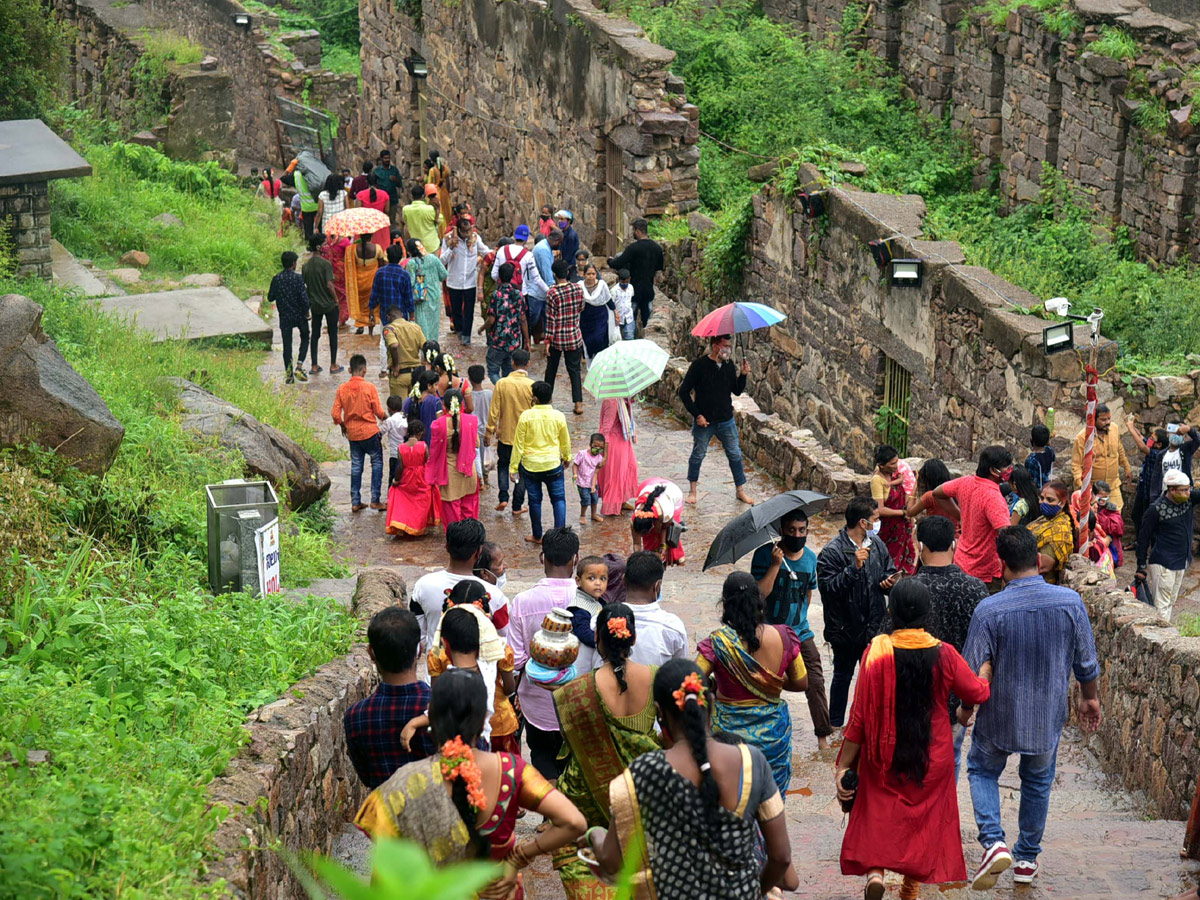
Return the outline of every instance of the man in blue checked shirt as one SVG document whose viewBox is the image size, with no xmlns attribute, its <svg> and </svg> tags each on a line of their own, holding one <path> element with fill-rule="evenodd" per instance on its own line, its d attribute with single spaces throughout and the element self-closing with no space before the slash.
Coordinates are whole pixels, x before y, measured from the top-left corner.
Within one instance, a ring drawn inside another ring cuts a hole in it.
<svg viewBox="0 0 1200 900">
<path fill-rule="evenodd" d="M 372 287 L 369 302 L 369 310 L 379 309 L 380 325 L 387 326 L 393 318 L 399 317 L 411 321 L 416 310 L 410 274 L 401 264 L 404 252 L 400 244 L 391 244 L 386 251 L 388 264 L 377 271 Z M 380 343 L 380 377 L 386 377 L 388 367 L 387 349 L 381 330 Z"/>
<path fill-rule="evenodd" d="M 980 603 L 972 619 L 962 656 L 976 672 L 990 660 L 994 669 L 990 698 L 980 709 L 967 762 L 971 795 L 984 856 L 971 884 L 973 890 L 991 889 L 1002 871 L 1013 864 L 1015 884 L 1031 884 L 1036 878 L 1061 732 L 1068 716 L 1068 696 L 1072 671 L 1082 690 L 1077 712 L 1081 726 L 1088 731 L 1097 731 L 1101 718 L 1097 679 L 1099 672 L 1093 633 L 1085 606 L 1075 590 L 1046 583 L 1038 571 L 1038 541 L 1025 527 L 1000 528 L 996 547 L 1003 567 L 1004 590 Z M 1007 847 L 1000 814 L 999 780 L 1010 754 L 1020 755 L 1021 792 L 1018 839 L 1011 853 Z M 960 723 L 968 725 L 972 710 L 964 706 L 959 713 Z"/>
<path fill-rule="evenodd" d="M 817 586 L 817 555 L 807 546 L 808 518 L 803 511 L 797 509 L 784 515 L 779 523 L 780 542 L 760 546 L 754 553 L 751 563 L 751 573 L 758 583 L 760 594 L 764 599 L 767 623 L 788 625 L 796 634 L 801 644 L 801 654 L 808 672 L 807 700 L 819 748 L 827 749 L 829 736 L 832 732 L 819 649 L 808 621 L 808 611 L 812 593 Z"/>
</svg>

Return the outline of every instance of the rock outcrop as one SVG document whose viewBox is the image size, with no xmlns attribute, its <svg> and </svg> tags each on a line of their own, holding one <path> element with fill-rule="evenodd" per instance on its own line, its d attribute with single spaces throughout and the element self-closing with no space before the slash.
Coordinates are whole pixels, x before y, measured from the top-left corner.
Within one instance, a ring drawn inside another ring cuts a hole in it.
<svg viewBox="0 0 1200 900">
<path fill-rule="evenodd" d="M 239 451 L 244 456 L 247 471 L 271 482 L 293 509 L 302 509 L 314 503 L 330 489 L 330 479 L 314 458 L 290 437 L 210 392 L 185 379 L 172 377 L 171 382 L 177 387 L 184 412 L 182 423 L 185 430 L 207 437 L 215 437 L 221 446 Z"/>
<path fill-rule="evenodd" d="M 50 448 L 85 472 L 101 476 L 109 468 L 123 439 L 124 429 L 92 386 L 72 368 L 41 328 L 42 308 L 27 297 L 15 294 L 0 295 L 0 381 L 5 385 L 0 397 L 0 446 L 9 447 L 25 443 L 34 443 Z"/>
</svg>

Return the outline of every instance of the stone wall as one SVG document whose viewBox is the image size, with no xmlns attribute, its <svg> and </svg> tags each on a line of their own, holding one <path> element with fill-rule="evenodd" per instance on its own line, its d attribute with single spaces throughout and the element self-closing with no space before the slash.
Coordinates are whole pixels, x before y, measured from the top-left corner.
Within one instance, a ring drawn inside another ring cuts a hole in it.
<svg viewBox="0 0 1200 900">
<path fill-rule="evenodd" d="M 132 6 L 113 5 L 109 0 L 54 0 L 54 9 L 61 19 L 72 24 L 75 39 L 65 85 L 68 99 L 115 122 L 126 136 L 148 129 L 167 153 L 177 159 L 230 161 L 234 147 L 234 111 L 235 93 L 231 73 L 212 62 L 186 65 L 167 64 L 168 73 L 161 85 L 153 85 L 137 74 L 144 52 L 145 29 L 159 29 L 157 23 Z M 157 88 L 159 96 L 146 96 L 148 88 Z"/>
<path fill-rule="evenodd" d="M 17 269 L 16 277 L 39 277 L 49 281 L 52 277 L 51 250 L 50 207 L 46 181 L 0 185 L 0 227 L 9 232 L 15 245 Z"/>
<path fill-rule="evenodd" d="M 464 0 L 460 3 L 423 2 L 419 23 L 395 8 L 394 0 L 360 0 L 364 55 L 358 143 L 372 155 L 386 145 L 400 161 L 411 163 L 408 179 L 425 177 L 415 161 L 422 159 L 417 96 L 402 60 L 414 49 L 427 60 L 429 74 L 424 84 L 426 147 L 439 150 L 455 174 L 454 198 L 469 201 L 482 229 L 493 234 L 533 220 L 541 203 L 572 209 L 583 246 L 601 251 L 609 213 L 620 216 L 613 230 L 621 240 L 629 235 L 628 223 L 639 215 L 690 211 L 698 206 L 698 110 L 683 99 L 684 83 L 668 74 L 675 54 L 646 40 L 632 22 L 598 11 L 588 0 Z M 616 177 L 614 211 L 605 200 L 606 163 L 611 153 Z"/>
<path fill-rule="evenodd" d="M 214 834 L 218 858 L 208 869 L 206 881 L 222 880 L 233 896 L 250 900 L 308 900 L 308 895 L 294 878 L 279 851 L 328 853 L 342 824 L 350 820 L 367 795 L 346 754 L 343 724 L 344 711 L 374 690 L 378 677 L 361 642 L 346 656 L 321 666 L 313 675 L 292 686 L 282 698 L 251 713 L 245 726 L 249 741 L 207 789 L 212 802 L 226 805 L 232 812 Z M 352 608 L 365 626 L 373 614 L 391 603 L 408 604 L 404 581 L 394 569 L 372 569 L 360 574 Z"/>
<path fill-rule="evenodd" d="M 1161 14 L 1163 6 L 1173 13 L 1172 0 L 1151 0 L 1156 13 L 1141 0 L 1073 0 L 1071 9 L 1081 27 L 1065 35 L 1046 26 L 1039 12 L 1024 6 L 996 27 L 972 0 L 885 0 L 866 6 L 859 35 L 871 50 L 895 65 L 923 109 L 940 118 L 949 107 L 954 123 L 963 129 L 982 158 L 977 184 L 989 183 L 991 170 L 998 167 L 1002 194 L 1009 204 L 1036 199 L 1045 165 L 1058 169 L 1088 204 L 1114 225 L 1127 225 L 1143 258 L 1164 262 L 1200 258 L 1198 136 L 1188 118 L 1200 98 L 1200 83 L 1186 74 L 1200 64 L 1194 12 L 1182 22 Z M 842 30 L 846 0 L 767 0 L 763 7 L 768 16 L 824 39 Z M 1105 26 L 1129 31 L 1141 47 L 1135 60 L 1116 60 L 1090 51 Z M 1140 127 L 1137 110 L 1148 102 L 1164 104 L 1171 112 L 1166 131 Z"/>
<path fill-rule="evenodd" d="M 1079 591 L 1090 613 L 1101 667 L 1100 692 L 1103 720 L 1092 747 L 1106 769 L 1120 776 L 1126 789 L 1146 792 L 1148 815 L 1175 820 L 1186 818 L 1196 789 L 1200 762 L 1200 742 L 1195 739 L 1197 717 L 1200 706 L 1200 638 L 1184 638 L 1151 608 L 1135 601 L 1112 581 L 1103 581 L 1098 570 L 1078 556 L 1073 557 L 1065 584 Z"/>
</svg>

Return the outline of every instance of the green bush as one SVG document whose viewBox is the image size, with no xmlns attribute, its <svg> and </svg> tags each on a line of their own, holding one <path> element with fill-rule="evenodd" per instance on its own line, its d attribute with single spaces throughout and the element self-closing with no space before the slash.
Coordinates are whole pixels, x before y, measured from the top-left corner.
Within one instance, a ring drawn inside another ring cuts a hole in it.
<svg viewBox="0 0 1200 900">
<path fill-rule="evenodd" d="M 79 474 L 48 451 L 23 450 L 0 455 L 0 538 L 11 551 L 0 579 L 0 708 L 5 709 L 0 754 L 24 762 L 29 751 L 49 750 L 48 764 L 0 766 L 0 792 L 7 804 L 0 825 L 0 898 L 190 898 L 214 893 L 193 884 L 209 851 L 208 837 L 226 812 L 209 807 L 203 789 L 244 741 L 243 716 L 348 647 L 357 625 L 332 599 L 207 595 L 204 484 L 241 475 L 242 460 L 182 431 L 175 398 L 161 379 L 204 368 L 211 388 L 328 459 L 329 452 L 304 424 L 304 413 L 260 382 L 261 352 L 203 350 L 187 344 L 157 344 L 65 291 L 35 280 L 0 280 L 0 293 L 22 292 L 44 306 L 43 326 L 72 365 L 92 383 L 127 431 L 111 470 L 102 479 Z M 328 525 L 320 508 L 301 514 L 283 513 L 282 576 L 285 587 L 301 586 L 305 579 L 346 573 L 334 558 Z"/>
<path fill-rule="evenodd" d="M 136 249 L 147 251 L 151 259 L 147 275 L 178 278 L 188 274 L 213 272 L 222 275 L 233 290 L 243 297 L 265 291 L 278 268 L 280 253 L 292 247 L 289 241 L 275 236 L 276 207 L 237 188 L 236 178 L 215 163 L 193 164 L 173 161 L 153 148 L 120 143 L 83 149 L 94 170 L 92 177 L 59 181 L 52 183 L 53 235 L 76 255 L 89 257 L 100 263 L 112 265 L 126 251 Z M 182 227 L 166 227 L 152 220 L 162 212 L 171 212 L 184 223 Z"/>
<path fill-rule="evenodd" d="M 1094 53 L 1120 60 L 1125 59 L 1132 59 L 1138 56 L 1139 49 L 1137 41 L 1130 33 L 1119 27 L 1105 25 L 1100 28 L 1100 39 L 1088 45 L 1088 49 Z"/>
<path fill-rule="evenodd" d="M 68 53 L 74 39 L 68 31 L 40 0 L 3 0 L 0 4 L 0 120 L 42 117 L 54 106 L 55 94 L 65 69 Z"/>
</svg>

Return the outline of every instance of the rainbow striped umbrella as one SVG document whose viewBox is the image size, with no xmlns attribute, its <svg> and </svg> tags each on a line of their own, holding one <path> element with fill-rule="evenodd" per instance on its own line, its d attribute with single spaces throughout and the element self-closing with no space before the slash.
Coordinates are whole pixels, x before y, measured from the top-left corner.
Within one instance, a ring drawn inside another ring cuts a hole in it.
<svg viewBox="0 0 1200 900">
<path fill-rule="evenodd" d="M 734 302 L 718 308 L 703 317 L 691 332 L 694 336 L 705 337 L 746 332 L 775 325 L 784 320 L 787 316 L 766 305 L 749 302 Z"/>
<path fill-rule="evenodd" d="M 596 399 L 623 398 L 633 397 L 660 379 L 670 354 L 651 340 L 629 340 L 616 343 L 597 354 L 591 362 L 583 385 Z"/>
</svg>

